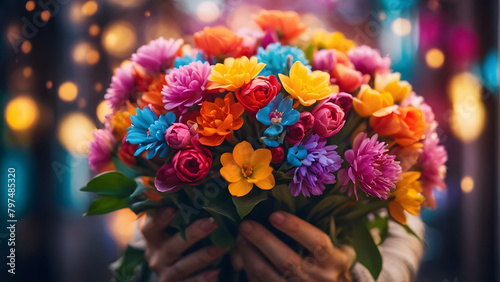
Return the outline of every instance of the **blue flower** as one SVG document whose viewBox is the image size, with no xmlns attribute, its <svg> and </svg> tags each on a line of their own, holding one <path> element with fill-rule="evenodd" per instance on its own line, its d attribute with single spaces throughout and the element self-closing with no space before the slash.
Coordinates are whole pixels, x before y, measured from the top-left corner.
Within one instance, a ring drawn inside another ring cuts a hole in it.
<svg viewBox="0 0 500 282">
<path fill-rule="evenodd" d="M 196 57 L 189 56 L 191 55 L 186 55 L 182 57 L 179 57 L 175 58 L 174 65 L 175 68 L 179 68 L 179 67 L 188 65 L 193 62 L 196 61 L 206 62 L 207 61 L 203 59 L 202 54 L 201 52 L 197 52 Z"/>
<path fill-rule="evenodd" d="M 287 160 L 292 166 L 297 167 L 301 165 L 302 165 L 302 161 L 307 155 L 307 149 L 305 149 L 303 145 L 298 145 L 300 146 L 296 146 L 289 148 L 287 155 Z"/>
<path fill-rule="evenodd" d="M 175 122 L 176 117 L 174 113 L 161 114 L 158 118 L 153 111 L 146 107 L 142 111 L 137 107 L 137 115 L 131 115 L 132 126 L 128 128 L 127 141 L 132 144 L 138 144 L 138 147 L 134 155 L 137 156 L 148 149 L 149 151 L 146 158 L 150 159 L 157 155 L 165 158 L 170 150 L 166 143 L 165 136 L 166 131 L 171 124 Z"/>
<path fill-rule="evenodd" d="M 264 76 L 268 76 L 272 74 L 277 77 L 281 73 L 287 75 L 286 70 L 288 57 L 291 56 L 292 60 L 290 63 L 290 67 L 298 60 L 310 69 L 311 67 L 307 64 L 309 63 L 305 56 L 304 52 L 300 49 L 296 47 L 287 46 L 283 46 L 279 43 L 274 43 L 267 46 L 266 49 L 259 47 L 257 57 L 259 61 L 265 63 L 266 65 L 259 75 Z"/>
<path fill-rule="evenodd" d="M 289 126 L 294 124 L 300 119 L 300 113 L 296 110 L 292 109 L 293 104 L 293 100 L 287 97 L 283 99 L 281 92 L 265 107 L 258 111 L 256 115 L 257 120 L 263 124 L 269 126 L 264 132 L 262 139 L 267 146 L 276 147 L 283 142 L 284 134 L 280 134 L 284 132 L 284 126 Z"/>
</svg>

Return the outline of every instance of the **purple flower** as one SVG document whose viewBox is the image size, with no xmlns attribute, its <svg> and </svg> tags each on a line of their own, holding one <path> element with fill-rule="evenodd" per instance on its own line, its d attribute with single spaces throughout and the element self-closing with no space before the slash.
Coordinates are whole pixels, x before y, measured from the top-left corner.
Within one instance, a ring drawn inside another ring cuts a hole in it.
<svg viewBox="0 0 500 282">
<path fill-rule="evenodd" d="M 386 199 L 390 193 L 392 188 L 396 187 L 395 183 L 397 182 L 401 173 L 401 168 L 398 161 L 395 161 L 395 155 L 389 155 L 386 142 L 377 142 L 378 135 L 376 134 L 370 138 L 367 138 L 367 134 L 363 132 L 357 135 L 354 140 L 352 149 L 345 151 L 345 160 L 349 162 L 349 166 L 339 171 L 338 176 L 339 180 L 343 186 L 343 191 L 349 190 L 351 194 L 353 190 L 357 200 L 358 199 L 357 190 L 358 186 L 368 196 L 375 196 L 381 199 Z"/>
<path fill-rule="evenodd" d="M 335 51 L 331 50 L 323 49 L 318 51 L 314 54 L 313 61 L 313 66 L 315 70 L 319 70 L 324 71 L 331 73 L 337 63 L 337 59 L 335 53 Z"/>
<path fill-rule="evenodd" d="M 289 175 L 293 175 L 293 179 L 289 185 L 292 195 L 297 196 L 302 193 L 306 197 L 313 195 L 321 195 L 325 189 L 325 184 L 334 184 L 336 180 L 333 173 L 341 168 L 342 159 L 335 150 L 338 147 L 334 145 L 326 146 L 326 141 L 321 139 L 317 134 L 312 134 L 300 143 L 289 149 L 287 156 L 287 162 L 298 167 L 287 173 Z"/>
<path fill-rule="evenodd" d="M 163 96 L 163 101 L 167 110 L 172 110 L 178 108 L 183 113 L 187 112 L 188 108 L 200 102 L 203 97 L 202 95 L 205 90 L 205 86 L 208 80 L 208 77 L 211 72 L 211 65 L 207 62 L 203 63 L 199 61 L 195 61 L 186 66 L 182 66 L 179 68 L 174 70 L 165 77 L 167 84 L 163 86 L 162 94 Z"/>
<path fill-rule="evenodd" d="M 146 45 L 141 46 L 136 53 L 132 54 L 131 60 L 137 63 L 148 70 L 155 72 L 161 71 L 171 67 L 174 61 L 176 54 L 180 48 L 183 43 L 182 39 L 175 40 L 171 38 L 172 39 L 167 40 L 162 37 L 152 41 Z"/>
<path fill-rule="evenodd" d="M 380 73 L 384 73 L 388 72 L 391 64 L 390 58 L 386 56 L 387 57 L 381 57 L 380 52 L 377 50 L 365 45 L 363 45 L 350 50 L 347 54 L 349 58 L 350 58 L 356 69 L 364 74 L 372 74 L 376 71 Z"/>
<path fill-rule="evenodd" d="M 111 152 L 116 141 L 114 137 L 111 132 L 107 129 L 101 129 L 93 133 L 94 140 L 88 142 L 88 146 L 89 150 L 88 157 L 89 165 L 90 169 L 96 172 L 100 172 L 105 166 L 111 162 Z"/>
<path fill-rule="evenodd" d="M 107 90 L 104 98 L 109 101 L 109 106 L 115 111 L 119 110 L 123 106 L 125 105 L 128 100 L 133 102 L 136 100 L 135 89 L 136 84 L 132 73 L 133 64 L 129 64 L 125 66 L 118 68 L 112 78 L 110 86 Z"/>
<path fill-rule="evenodd" d="M 445 188 L 446 186 L 444 180 L 446 173 L 446 163 L 448 156 L 444 146 L 439 145 L 439 139 L 437 133 L 434 133 L 426 137 L 423 142 L 423 152 L 420 158 L 420 164 L 422 168 L 422 194 L 424 195 L 425 199 L 424 205 L 434 208 L 436 207 L 436 201 L 433 194 L 433 188 Z"/>
</svg>

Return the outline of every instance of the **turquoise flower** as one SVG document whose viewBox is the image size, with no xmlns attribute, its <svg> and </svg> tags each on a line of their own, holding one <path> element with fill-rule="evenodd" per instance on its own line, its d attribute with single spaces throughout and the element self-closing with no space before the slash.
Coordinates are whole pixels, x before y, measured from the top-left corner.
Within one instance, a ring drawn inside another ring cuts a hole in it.
<svg viewBox="0 0 500 282">
<path fill-rule="evenodd" d="M 309 63 L 305 56 L 304 52 L 300 49 L 296 47 L 288 46 L 283 46 L 279 43 L 274 43 L 268 45 L 265 49 L 259 46 L 257 57 L 259 62 L 265 63 L 266 65 L 259 75 L 264 76 L 275 75 L 277 78 L 279 73 L 283 74 L 288 75 L 288 71 L 286 71 L 288 57 L 291 56 L 291 62 L 288 63 L 290 67 L 297 61 L 299 61 L 310 69 L 312 68 L 307 64 Z"/>
<path fill-rule="evenodd" d="M 174 65 L 176 69 L 182 66 L 184 66 L 188 65 L 193 62 L 198 61 L 205 62 L 207 61 L 203 59 L 202 54 L 201 52 L 197 52 L 196 57 L 189 56 L 191 55 L 186 55 L 182 57 L 179 57 L 175 58 Z"/>
<path fill-rule="evenodd" d="M 258 111 L 256 115 L 257 120 L 264 124 L 269 126 L 264 132 L 262 139 L 267 146 L 276 147 L 283 142 L 284 134 L 282 134 L 284 130 L 284 126 L 289 126 L 294 124 L 300 119 L 300 113 L 296 110 L 292 109 L 293 104 L 293 100 L 287 97 L 283 99 L 281 92 L 265 107 Z"/>
<path fill-rule="evenodd" d="M 131 115 L 132 126 L 128 128 L 127 141 L 132 144 L 139 144 L 134 155 L 137 156 L 147 150 L 149 151 L 146 158 L 150 159 L 157 155 L 160 157 L 166 157 L 170 150 L 170 149 L 167 145 L 165 138 L 165 134 L 170 125 L 175 122 L 176 118 L 175 114 L 170 112 L 166 114 L 162 114 L 158 118 L 153 111 L 146 107 L 142 110 L 137 108 L 137 115 Z"/>
</svg>

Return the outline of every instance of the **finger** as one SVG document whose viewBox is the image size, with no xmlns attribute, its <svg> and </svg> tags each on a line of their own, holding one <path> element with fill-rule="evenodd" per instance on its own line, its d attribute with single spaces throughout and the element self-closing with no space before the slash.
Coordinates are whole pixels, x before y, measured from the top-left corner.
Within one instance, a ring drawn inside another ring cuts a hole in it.
<svg viewBox="0 0 500 282">
<path fill-rule="evenodd" d="M 158 209 L 151 213 L 147 214 L 146 218 L 141 228 L 141 231 L 145 238 L 148 245 L 155 246 L 160 246 L 162 242 L 166 239 L 167 235 L 164 230 L 168 225 L 174 216 L 174 212 L 173 208 L 167 207 L 169 208 L 162 208 Z"/>
<path fill-rule="evenodd" d="M 329 258 L 335 254 L 335 252 L 342 252 L 334 247 L 329 236 L 321 230 L 307 222 L 291 214 L 281 211 L 272 213 L 269 219 L 272 225 L 295 240 L 309 251 L 313 256 L 316 259 L 320 262 Z"/>
<path fill-rule="evenodd" d="M 205 271 L 193 277 L 183 280 L 181 281 L 184 282 L 214 282 L 218 281 L 218 276 L 220 272 L 219 268 L 214 270 L 211 270 Z"/>
<path fill-rule="evenodd" d="M 231 263 L 233 267 L 234 270 L 238 271 L 242 270 L 244 266 L 243 257 L 242 257 L 240 252 L 242 251 L 237 248 L 233 248 L 230 253 Z M 238 234 L 237 241 L 241 240 L 241 235 Z"/>
<path fill-rule="evenodd" d="M 192 224 L 186 228 L 186 240 L 181 237 L 180 233 L 175 234 L 165 242 L 162 246 L 162 252 L 164 256 L 166 265 L 170 265 L 178 259 L 181 254 L 194 244 L 200 240 L 206 237 L 214 231 L 217 227 L 212 217 L 209 218 L 199 219 Z"/>
<path fill-rule="evenodd" d="M 252 221 L 246 221 L 241 224 L 240 230 L 244 237 L 257 248 L 260 252 L 264 254 L 270 262 L 274 264 L 279 271 L 283 272 L 292 270 L 299 271 L 302 260 L 298 254 L 296 253 L 288 246 L 275 236 L 268 230 L 256 222 Z"/>
<path fill-rule="evenodd" d="M 177 281 L 185 278 L 199 270 L 205 267 L 212 262 L 229 250 L 227 249 L 220 249 L 214 246 L 209 246 L 183 257 L 174 264 L 167 268 L 164 274 L 165 281 Z"/>
<path fill-rule="evenodd" d="M 245 239 L 241 237 L 238 241 L 238 247 L 240 251 L 243 262 L 245 266 L 245 270 L 248 278 L 250 282 L 257 281 L 268 281 L 273 282 L 284 281 L 281 277 L 265 258 Z"/>
</svg>

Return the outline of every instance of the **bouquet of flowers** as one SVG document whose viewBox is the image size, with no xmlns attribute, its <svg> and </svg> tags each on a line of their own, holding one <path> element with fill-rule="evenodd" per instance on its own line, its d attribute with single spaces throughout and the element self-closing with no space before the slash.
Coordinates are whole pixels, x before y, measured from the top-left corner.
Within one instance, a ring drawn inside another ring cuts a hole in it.
<svg viewBox="0 0 500 282">
<path fill-rule="evenodd" d="M 288 211 L 317 226 L 329 235 L 335 245 L 353 245 L 358 261 L 367 267 L 376 279 L 382 268 L 381 256 L 370 233 L 371 228 L 377 227 L 382 238 L 387 236 L 387 221 L 391 218 L 405 226 L 406 212 L 417 216 L 422 205 L 434 208 L 433 188 L 444 187 L 446 151 L 439 143 L 433 111 L 398 73 L 390 73 L 390 58 L 381 56 L 378 50 L 365 46 L 358 46 L 339 32 L 309 31 L 295 12 L 263 11 L 255 18 L 262 31 L 241 30 L 236 33 L 224 27 L 207 27 L 194 34 L 194 47 L 180 40 L 160 38 L 140 47 L 127 63 L 116 69 L 105 97 L 113 111 L 107 117 L 103 128 L 94 133 L 94 140 L 89 143 L 89 161 L 91 169 L 100 173 L 81 190 L 101 195 L 89 207 L 87 215 L 101 214 L 128 207 L 137 214 L 156 207 L 171 206 L 178 211 L 170 226 L 183 233 L 186 227 L 197 218 L 213 217 L 219 228 L 211 235 L 209 243 L 223 248 L 232 246 L 238 225 L 243 219 L 249 218 L 266 224 L 269 213 L 276 210 Z M 133 259 L 125 259 L 122 264 L 126 271 L 133 272 Z"/>
</svg>

